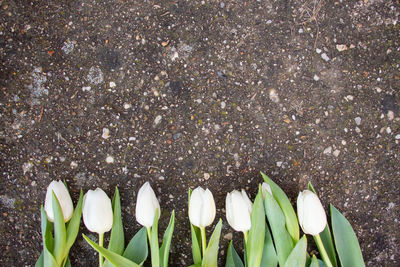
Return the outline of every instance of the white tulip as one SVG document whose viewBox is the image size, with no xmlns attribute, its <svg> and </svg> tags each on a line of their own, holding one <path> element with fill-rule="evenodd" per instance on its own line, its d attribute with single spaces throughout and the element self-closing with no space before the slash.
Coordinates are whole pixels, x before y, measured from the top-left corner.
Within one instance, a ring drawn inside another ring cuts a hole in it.
<svg viewBox="0 0 400 267">
<path fill-rule="evenodd" d="M 83 219 L 85 225 L 89 231 L 98 233 L 100 235 L 111 230 L 113 222 L 113 217 L 112 204 L 110 199 L 102 189 L 98 188 L 95 190 L 89 190 L 85 195 L 83 199 L 83 205 L 82 209 Z"/>
<path fill-rule="evenodd" d="M 308 190 L 304 190 L 303 192 L 300 192 L 297 201 L 297 211 L 300 225 L 304 233 L 312 235 L 316 235 L 323 231 L 327 224 L 327 220 L 325 211 L 318 196 L 312 192 Z"/>
<path fill-rule="evenodd" d="M 265 199 L 265 196 L 267 192 L 272 195 L 272 191 L 270 185 L 264 182 L 262 184 L 262 192 L 261 190 L 263 198 Z"/>
<path fill-rule="evenodd" d="M 189 216 L 190 222 L 194 225 L 198 227 L 205 227 L 210 225 L 213 221 L 215 217 L 216 213 L 216 208 L 213 196 L 209 189 L 204 190 L 203 188 L 199 187 L 195 188 L 191 195 L 189 203 Z"/>
<path fill-rule="evenodd" d="M 154 221 L 154 217 L 157 209 L 159 210 L 159 214 L 161 213 L 160 206 L 155 194 L 149 183 L 150 182 L 146 182 L 139 190 L 137 197 L 136 208 L 136 219 L 138 223 L 146 227 L 151 227 Z"/>
<path fill-rule="evenodd" d="M 73 212 L 73 205 L 72 200 L 68 191 L 68 190 L 65 185 L 62 181 L 52 181 L 49 185 L 47 189 L 44 208 L 46 212 L 49 221 L 54 222 L 54 215 L 52 203 L 52 193 L 53 191 L 58 200 L 61 207 L 64 219 L 64 223 L 65 222 L 69 221 L 72 216 Z"/>
<path fill-rule="evenodd" d="M 226 214 L 227 220 L 230 225 L 234 230 L 239 231 L 245 232 L 249 230 L 251 226 L 251 218 L 252 204 L 247 195 L 243 188 L 241 192 L 235 190 L 227 194 L 226 201 Z"/>
</svg>

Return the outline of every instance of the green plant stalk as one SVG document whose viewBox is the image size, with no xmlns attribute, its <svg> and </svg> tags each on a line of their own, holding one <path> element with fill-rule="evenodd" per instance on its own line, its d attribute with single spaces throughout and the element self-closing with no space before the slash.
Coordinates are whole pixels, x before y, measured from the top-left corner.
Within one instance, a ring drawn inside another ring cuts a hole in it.
<svg viewBox="0 0 400 267">
<path fill-rule="evenodd" d="M 244 231 L 246 232 L 243 232 L 244 237 L 245 245 L 247 245 L 248 235 L 248 231 Z"/>
<path fill-rule="evenodd" d="M 99 234 L 99 246 L 102 247 L 103 247 L 104 233 L 100 233 L 102 234 Z M 103 256 L 99 251 L 99 267 L 102 267 L 103 265 Z"/>
<path fill-rule="evenodd" d="M 146 227 L 147 234 L 148 236 L 149 244 L 151 244 L 151 227 Z"/>
<path fill-rule="evenodd" d="M 318 234 L 314 236 L 316 243 L 317 246 L 321 254 L 321 256 L 323 260 L 327 267 L 333 267 L 333 266 L 326 251 L 319 234 Z"/>
<path fill-rule="evenodd" d="M 201 234 L 202 244 L 202 253 L 203 257 L 204 257 L 207 246 L 206 245 L 206 238 L 205 227 L 200 227 Z"/>
</svg>

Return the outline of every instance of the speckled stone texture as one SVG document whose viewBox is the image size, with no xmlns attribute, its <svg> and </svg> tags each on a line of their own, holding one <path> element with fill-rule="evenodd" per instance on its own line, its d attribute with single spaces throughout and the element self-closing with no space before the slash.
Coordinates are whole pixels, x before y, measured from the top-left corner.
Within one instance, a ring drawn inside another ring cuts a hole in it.
<svg viewBox="0 0 400 267">
<path fill-rule="evenodd" d="M 190 229 L 187 217 L 187 189 L 200 185 L 213 191 L 217 206 L 217 218 L 223 218 L 219 266 L 223 266 L 228 239 L 233 237 L 236 247 L 240 247 L 241 235 L 228 226 L 224 213 L 225 194 L 234 189 L 246 188 L 253 200 L 261 177 L 258 171 L 264 171 L 284 189 L 293 201 L 310 180 L 319 193 L 326 209 L 331 202 L 348 217 L 359 239 L 367 266 L 400 266 L 399 228 L 400 206 L 400 100 L 399 1 L 375 0 L 345 1 L 303 0 L 261 1 L 130 1 L 126 0 L 36 1 L 0 0 L 0 169 L 0 266 L 31 266 L 41 252 L 40 207 L 44 200 L 46 187 L 53 179 L 65 179 L 76 202 L 80 188 L 86 190 L 101 187 L 111 196 L 116 185 L 120 189 L 126 238 L 131 238 L 140 227 L 135 221 L 134 208 L 137 190 L 146 181 L 150 181 L 161 203 L 160 233 L 165 229 L 171 211 L 175 209 L 177 219 L 170 260 L 172 266 L 191 265 Z M 96 266 L 97 254 L 79 237 L 70 254 L 73 266 Z M 81 224 L 81 232 L 96 240 Z"/>
</svg>

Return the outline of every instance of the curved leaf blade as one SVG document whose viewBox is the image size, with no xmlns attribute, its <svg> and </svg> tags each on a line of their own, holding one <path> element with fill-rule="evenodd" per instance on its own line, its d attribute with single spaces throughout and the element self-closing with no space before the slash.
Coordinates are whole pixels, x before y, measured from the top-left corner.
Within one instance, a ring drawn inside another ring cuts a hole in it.
<svg viewBox="0 0 400 267">
<path fill-rule="evenodd" d="M 151 254 L 151 259 L 152 267 L 158 267 L 160 266 L 160 262 L 158 238 L 158 221 L 160 212 L 158 208 L 154 217 L 153 225 L 151 228 L 151 238 L 150 242 Z"/>
<path fill-rule="evenodd" d="M 244 267 L 243 263 L 239 256 L 234 248 L 232 240 L 231 240 L 228 246 L 226 263 L 225 267 Z M 262 264 L 261 266 L 263 266 Z"/>
<path fill-rule="evenodd" d="M 121 207 L 120 196 L 118 188 L 116 187 L 112 202 L 113 206 L 113 222 L 108 249 L 120 255 L 124 252 L 125 245 L 124 242 L 124 232 L 122 219 L 121 212 Z"/>
<path fill-rule="evenodd" d="M 251 217 L 251 227 L 249 231 L 247 244 L 247 261 L 249 267 L 259 267 L 262 259 L 265 235 L 265 226 L 266 224 L 262 193 L 260 188 L 256 197 L 252 208 Z"/>
<path fill-rule="evenodd" d="M 82 209 L 83 197 L 83 193 L 81 189 L 78 202 L 76 206 L 73 214 L 70 221 L 69 222 L 67 228 L 67 235 L 66 248 L 69 252 L 70 247 L 71 248 L 75 241 L 79 231 L 79 228 L 81 220 Z"/>
<path fill-rule="evenodd" d="M 142 227 L 135 235 L 130 241 L 123 254 L 123 258 L 124 257 L 134 262 L 139 265 L 142 265 L 147 258 L 148 254 L 147 239 L 146 232 L 146 228 Z"/>
<path fill-rule="evenodd" d="M 263 251 L 262 260 L 260 266 L 267 267 L 276 267 L 278 263 L 278 260 L 276 252 L 274 246 L 271 234 L 268 225 L 266 225 L 265 230 L 264 248 Z"/>
<path fill-rule="evenodd" d="M 60 204 L 56 196 L 53 191 L 52 196 L 52 202 L 54 217 L 54 249 L 53 254 L 56 261 L 58 265 L 61 265 L 66 255 L 66 230 L 65 225 L 64 218 Z"/>
<path fill-rule="evenodd" d="M 221 232 L 222 224 L 222 220 L 220 219 L 213 232 L 210 239 L 206 249 L 205 254 L 203 257 L 202 266 L 205 267 L 217 267 L 218 256 L 219 242 Z"/>
<path fill-rule="evenodd" d="M 175 214 L 174 210 L 173 209 L 168 226 L 164 233 L 163 240 L 160 250 L 160 262 L 162 267 L 166 267 L 168 266 L 168 262 L 170 249 L 172 239 L 172 235 L 174 230 Z"/>
<path fill-rule="evenodd" d="M 282 189 L 265 174 L 262 171 L 261 174 L 264 180 L 270 187 L 273 195 L 275 199 L 281 208 L 283 213 L 285 217 L 285 222 L 287 230 L 295 243 L 299 240 L 300 233 L 299 226 L 296 214 L 291 203 L 289 199 Z"/>
<path fill-rule="evenodd" d="M 292 266 L 300 267 L 304 267 L 306 263 L 306 254 L 307 254 L 306 250 L 307 246 L 307 242 L 306 235 L 302 235 L 304 236 L 299 240 L 287 259 L 284 266 L 287 267 L 294 267 Z"/>
<path fill-rule="evenodd" d="M 140 267 L 140 266 L 133 262 L 125 258 L 124 257 L 113 252 L 100 246 L 94 242 L 85 235 L 83 234 L 84 239 L 98 252 L 102 254 L 105 258 L 115 266 L 120 267 Z"/>
<path fill-rule="evenodd" d="M 352 267 L 365 266 L 361 250 L 359 245 L 358 240 L 348 220 L 332 205 L 330 206 L 332 225 L 333 234 L 337 252 L 339 256 L 340 262 L 342 267 Z"/>
<path fill-rule="evenodd" d="M 315 255 L 313 255 L 312 259 L 311 257 L 311 262 L 309 266 L 310 267 L 319 267 L 319 264 L 317 259 Z"/>
<path fill-rule="evenodd" d="M 277 202 L 271 194 L 267 193 L 265 196 L 264 206 L 266 215 L 268 219 L 271 229 L 272 235 L 273 237 L 279 264 L 280 266 L 284 266 L 287 258 L 290 254 L 294 246 L 292 238 L 288 232 L 285 226 L 285 218 L 283 213 L 280 207 Z"/>
</svg>

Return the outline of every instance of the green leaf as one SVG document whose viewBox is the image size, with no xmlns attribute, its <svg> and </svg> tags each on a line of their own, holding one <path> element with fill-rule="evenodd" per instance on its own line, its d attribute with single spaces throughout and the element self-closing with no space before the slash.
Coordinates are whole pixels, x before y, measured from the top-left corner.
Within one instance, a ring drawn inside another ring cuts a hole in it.
<svg viewBox="0 0 400 267">
<path fill-rule="evenodd" d="M 244 267 L 243 263 L 239 256 L 234 248 L 233 243 L 231 240 L 228 246 L 226 263 L 225 267 Z M 259 266 L 263 266 L 265 265 L 261 265 Z"/>
<path fill-rule="evenodd" d="M 65 225 L 64 218 L 60 204 L 56 196 L 53 191 L 52 196 L 52 202 L 54 217 L 54 249 L 53 253 L 54 257 L 55 258 L 58 265 L 61 265 L 66 255 L 66 230 Z"/>
<path fill-rule="evenodd" d="M 270 225 L 273 237 L 279 264 L 280 266 L 284 266 L 287 258 L 291 252 L 294 246 L 293 241 L 285 226 L 285 218 L 283 213 L 280 207 L 277 202 L 271 194 L 267 193 L 265 197 L 264 205 L 266 214 Z"/>
<path fill-rule="evenodd" d="M 160 249 L 160 262 L 162 267 L 167 267 L 168 265 L 168 263 L 170 248 L 172 238 L 173 230 L 174 232 L 175 213 L 173 209 L 170 219 L 169 224 L 167 228 L 164 233 L 162 245 Z"/>
<path fill-rule="evenodd" d="M 304 236 L 299 240 L 287 259 L 284 266 L 287 267 L 294 267 L 292 266 L 300 267 L 304 267 L 306 263 L 306 254 L 307 254 L 306 250 L 307 246 L 307 242 L 306 235 L 302 235 Z"/>
<path fill-rule="evenodd" d="M 310 263 L 309 267 L 319 267 L 319 264 L 317 259 L 315 255 L 314 254 L 311 260 L 311 265 Z"/>
<path fill-rule="evenodd" d="M 319 267 L 326 267 L 325 263 L 321 260 L 319 258 L 318 261 Z"/>
<path fill-rule="evenodd" d="M 264 210 L 263 199 L 261 191 L 261 187 L 260 187 L 252 208 L 251 217 L 251 227 L 249 231 L 247 245 L 246 243 L 247 249 L 247 256 L 246 254 L 247 259 L 248 267 L 256 267 L 260 266 L 261 261 L 262 257 L 264 244 L 265 234 L 265 224 L 266 226 L 265 218 L 265 214 Z"/>
<path fill-rule="evenodd" d="M 135 235 L 128 244 L 123 254 L 124 257 L 140 265 L 142 265 L 147 258 L 148 254 L 147 239 L 146 232 L 146 228 L 142 227 Z"/>
<path fill-rule="evenodd" d="M 114 195 L 112 205 L 113 203 L 113 222 L 108 249 L 120 255 L 124 252 L 125 245 L 124 244 L 124 232 L 121 213 L 121 207 L 119 191 L 117 187 L 116 186 Z"/>
<path fill-rule="evenodd" d="M 201 250 L 201 246 L 200 241 L 201 243 L 201 236 L 200 238 L 201 233 L 200 232 L 200 228 L 199 228 L 195 226 L 190 223 L 191 229 L 192 246 L 192 250 L 193 260 L 195 264 L 201 264 L 202 260 Z"/>
<path fill-rule="evenodd" d="M 190 223 L 191 230 L 192 248 L 192 254 L 193 260 L 195 265 L 200 265 L 202 261 L 201 248 L 201 233 L 200 228 L 199 228 L 195 226 Z M 192 191 L 190 188 L 188 194 L 188 198 L 190 201 L 190 198 Z"/>
<path fill-rule="evenodd" d="M 99 253 L 100 253 L 110 262 L 115 266 L 120 267 L 140 267 L 140 266 L 126 258 L 100 246 L 91 240 L 86 236 L 83 234 L 84 239 Z"/>
<path fill-rule="evenodd" d="M 69 222 L 67 228 L 67 235 L 66 248 L 69 252 L 70 247 L 71 248 L 75 241 L 79 231 L 80 222 L 81 220 L 82 209 L 83 197 L 83 193 L 81 189 L 78 202 L 76 206 L 73 214 L 70 221 Z"/>
<path fill-rule="evenodd" d="M 334 267 L 337 267 L 337 263 L 336 254 L 330 229 L 328 223 L 324 230 L 320 233 L 320 237 L 330 260 Z M 308 185 L 308 189 L 314 193 L 317 194 L 311 182 L 309 182 Z M 315 241 L 315 236 L 314 239 Z"/>
<path fill-rule="evenodd" d="M 156 212 L 154 218 L 153 224 L 151 228 L 151 238 L 150 242 L 151 254 L 151 259 L 152 267 L 159 267 L 160 265 L 159 247 L 158 240 L 158 227 L 159 213 L 159 209 L 156 209 Z"/>
<path fill-rule="evenodd" d="M 350 224 L 346 218 L 332 205 L 330 205 L 332 225 L 333 234 L 337 252 L 339 256 L 340 262 L 342 267 L 352 267 L 365 266 L 361 250 L 356 236 Z"/>
<path fill-rule="evenodd" d="M 48 221 L 46 213 L 42 205 L 41 208 L 41 226 L 43 242 L 43 266 L 46 267 L 58 267 L 57 263 L 53 256 L 51 252 L 53 250 L 54 246 L 54 242 L 52 234 L 52 226 L 50 222 Z"/>
<path fill-rule="evenodd" d="M 71 265 L 69 257 L 68 257 L 64 266 L 65 267 L 71 267 Z"/>
<path fill-rule="evenodd" d="M 43 251 L 42 251 L 38 259 L 35 264 L 35 267 L 43 267 L 44 265 L 44 255 Z"/>
<path fill-rule="evenodd" d="M 274 246 L 271 234 L 268 225 L 266 225 L 265 232 L 264 247 L 263 251 L 262 260 L 260 266 L 267 267 L 276 267 L 278 263 L 278 260 L 276 252 Z"/>
<path fill-rule="evenodd" d="M 202 264 L 201 266 L 206 267 L 217 267 L 218 253 L 219 245 L 219 241 L 221 232 L 222 224 L 222 220 L 220 219 L 213 232 L 210 239 L 205 252 L 205 255 L 203 255 L 203 259 Z"/>
<path fill-rule="evenodd" d="M 270 187 L 273 195 L 275 199 L 281 208 L 285 217 L 285 221 L 286 227 L 288 231 L 294 242 L 295 243 L 299 240 L 299 236 L 300 234 L 299 230 L 299 226 L 296 214 L 287 196 L 281 188 L 275 183 L 265 174 L 262 171 L 261 174 L 264 180 Z"/>
</svg>

